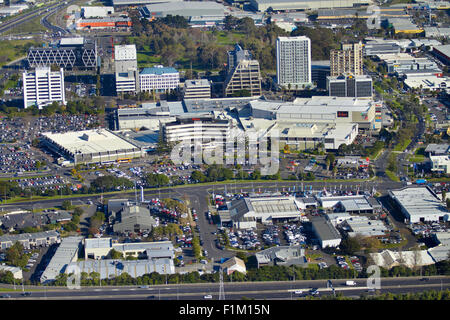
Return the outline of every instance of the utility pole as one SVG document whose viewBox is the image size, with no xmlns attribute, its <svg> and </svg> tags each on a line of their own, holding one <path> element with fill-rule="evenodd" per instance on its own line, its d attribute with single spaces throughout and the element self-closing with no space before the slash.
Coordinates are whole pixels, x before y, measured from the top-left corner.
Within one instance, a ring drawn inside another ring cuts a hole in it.
<svg viewBox="0 0 450 320">
<path fill-rule="evenodd" d="M 219 300 L 225 300 L 225 296 L 223 282 L 223 272 L 222 268 L 220 268 L 219 281 L 220 281 L 219 296 Z"/>
</svg>

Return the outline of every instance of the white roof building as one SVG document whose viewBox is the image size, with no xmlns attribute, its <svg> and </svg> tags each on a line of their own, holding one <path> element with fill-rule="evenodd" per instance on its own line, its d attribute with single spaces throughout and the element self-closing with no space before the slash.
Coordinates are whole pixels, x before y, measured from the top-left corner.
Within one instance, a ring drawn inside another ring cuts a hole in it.
<svg viewBox="0 0 450 320">
<path fill-rule="evenodd" d="M 407 220 L 411 223 L 415 223 L 429 221 L 438 221 L 442 220 L 447 221 L 449 217 L 449 213 L 440 200 L 428 187 L 413 187 L 411 188 L 405 188 L 398 190 L 389 190 L 390 197 L 397 202 L 400 207 L 402 212 Z"/>
<path fill-rule="evenodd" d="M 246 274 L 246 267 L 244 261 L 236 257 L 233 257 L 221 264 L 222 269 L 229 275 L 236 271 L 241 273 Z"/>
<path fill-rule="evenodd" d="M 2 264 L 1 266 L 0 264 L 0 272 L 10 272 L 12 273 L 14 278 L 17 279 L 23 279 L 23 275 L 22 270 L 20 267 L 10 266 Z"/>
<path fill-rule="evenodd" d="M 136 60 L 137 58 L 136 47 L 133 43 L 132 45 L 116 45 L 114 48 L 114 57 L 115 61 L 132 60 Z"/>
</svg>

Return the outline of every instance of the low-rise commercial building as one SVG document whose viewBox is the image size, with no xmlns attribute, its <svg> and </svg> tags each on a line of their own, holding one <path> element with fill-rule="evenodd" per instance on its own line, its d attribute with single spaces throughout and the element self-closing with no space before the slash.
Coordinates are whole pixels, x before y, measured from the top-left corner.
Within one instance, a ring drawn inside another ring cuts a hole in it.
<svg viewBox="0 0 450 320">
<path fill-rule="evenodd" d="M 378 237 L 385 236 L 388 230 L 384 223 L 379 220 L 371 220 L 365 216 L 353 216 L 350 218 L 345 220 L 343 229 L 347 231 L 348 236 L 353 237 L 359 235 L 365 237 Z"/>
<path fill-rule="evenodd" d="M 277 246 L 259 252 L 255 254 L 256 259 L 258 268 L 265 266 L 282 265 L 286 266 L 297 265 L 307 265 L 307 259 L 305 256 L 305 249 L 299 246 Z"/>
<path fill-rule="evenodd" d="M 310 0 L 250 0 L 250 5 L 256 10 L 262 12 L 267 11 L 270 7 L 274 11 L 280 11 L 303 10 L 313 10 L 327 8 L 344 8 L 348 7 L 350 8 L 355 6 L 369 4 L 373 2 L 369 0 L 342 0 L 344 1 L 331 0 L 324 1 Z"/>
<path fill-rule="evenodd" d="M 222 270 L 224 270 L 228 276 L 229 275 L 230 275 L 237 271 L 243 274 L 246 274 L 246 267 L 244 261 L 241 259 L 236 257 L 232 257 L 224 262 L 221 266 Z"/>
<path fill-rule="evenodd" d="M 151 231 L 153 227 L 156 223 L 155 219 L 151 217 L 150 212 L 147 208 L 141 207 L 136 205 L 134 206 L 128 206 L 119 211 L 116 215 L 116 219 L 113 223 L 113 232 L 121 234 L 131 232 Z"/>
<path fill-rule="evenodd" d="M 171 67 L 164 67 L 160 65 L 150 68 L 144 68 L 139 74 L 140 90 L 150 92 L 154 90 L 158 92 L 170 90 L 174 89 L 178 89 L 179 85 L 179 72 L 175 69 Z"/>
<path fill-rule="evenodd" d="M 432 165 L 431 167 L 431 171 L 436 172 L 447 174 L 450 174 L 450 156 L 448 155 L 432 155 L 429 157 Z"/>
<path fill-rule="evenodd" d="M 398 54 L 379 54 L 378 58 L 383 61 L 383 63 L 386 67 L 388 73 L 401 73 L 402 71 L 413 70 L 421 70 L 425 69 L 430 70 L 439 70 L 439 66 L 433 61 L 427 58 L 417 58 L 407 53 L 400 53 Z"/>
<path fill-rule="evenodd" d="M 405 188 L 397 190 L 389 190 L 389 195 L 399 207 L 404 216 L 406 221 L 410 223 L 416 223 L 428 221 L 447 221 L 449 217 L 449 213 L 443 205 L 440 199 L 427 187 L 412 187 L 410 188 Z"/>
<path fill-rule="evenodd" d="M 58 232 L 54 231 L 45 231 L 43 232 L 31 233 L 27 233 L 7 235 L 0 236 L 0 249 L 6 249 L 12 246 L 16 242 L 21 243 L 26 250 L 31 248 L 48 246 L 60 242 L 60 236 Z"/>
<path fill-rule="evenodd" d="M 16 279 L 23 279 L 23 275 L 22 270 L 20 267 L 10 266 L 3 264 L 1 264 L 0 267 L 0 273 L 4 272 L 5 273 L 7 272 L 11 272 L 15 280 Z"/>
</svg>

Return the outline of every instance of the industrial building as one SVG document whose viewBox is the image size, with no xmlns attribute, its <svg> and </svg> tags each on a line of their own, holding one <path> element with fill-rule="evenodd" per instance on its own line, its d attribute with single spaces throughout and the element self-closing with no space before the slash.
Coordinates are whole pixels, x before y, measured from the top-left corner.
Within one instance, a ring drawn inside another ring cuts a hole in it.
<svg viewBox="0 0 450 320">
<path fill-rule="evenodd" d="M 175 69 L 171 67 L 163 67 L 162 65 L 158 65 L 151 68 L 144 68 L 139 74 L 140 90 L 149 92 L 153 91 L 162 92 L 174 89 L 178 89 L 179 85 L 179 72 Z"/>
<path fill-rule="evenodd" d="M 27 108 L 31 106 L 36 106 L 40 109 L 54 102 L 60 103 L 66 105 L 64 79 L 64 72 L 62 68 L 58 71 L 51 71 L 51 69 L 48 65 L 47 67 L 39 67 L 35 68 L 34 72 L 29 72 L 25 71 L 22 75 L 23 85 L 24 108 Z"/>
<path fill-rule="evenodd" d="M 10 266 L 1 264 L 0 267 L 0 273 L 5 272 L 11 272 L 15 280 L 16 279 L 23 279 L 23 275 L 22 270 L 20 267 Z"/>
<path fill-rule="evenodd" d="M 161 126 L 161 131 L 164 141 L 169 144 L 175 144 L 179 141 L 192 146 L 198 142 L 204 147 L 216 147 L 221 145 L 224 146 L 227 139 L 229 137 L 232 126 L 230 120 L 226 119 L 219 119 L 209 115 L 198 115 L 200 116 L 188 117 L 177 117 L 177 121 L 162 123 Z"/>
<path fill-rule="evenodd" d="M 165 3 L 170 6 L 170 3 L 180 2 L 183 0 L 112 0 L 112 3 L 115 8 L 118 7 L 125 7 L 132 6 L 136 7 L 137 6 L 150 4 Z"/>
<path fill-rule="evenodd" d="M 126 233 L 133 232 L 151 231 L 156 224 L 155 218 L 151 217 L 150 212 L 147 208 L 135 205 L 133 206 L 127 206 L 115 214 L 115 220 L 113 223 L 113 230 L 115 233 L 122 234 Z"/>
<path fill-rule="evenodd" d="M 399 207 L 402 213 L 405 217 L 405 220 L 410 223 L 416 223 L 428 221 L 448 221 L 449 215 L 448 211 L 443 205 L 440 199 L 427 187 L 413 187 L 409 188 L 405 188 L 397 190 L 389 190 L 389 195 Z"/>
<path fill-rule="evenodd" d="M 277 85 L 292 90 L 302 89 L 305 87 L 312 85 L 311 66 L 311 40 L 305 36 L 300 36 L 296 37 L 278 37 L 276 43 L 277 75 Z"/>
<path fill-rule="evenodd" d="M 372 214 L 381 210 L 381 206 L 375 198 L 370 197 L 363 195 L 339 196 L 318 195 L 316 197 L 320 203 L 323 208 L 332 208 L 337 210 L 343 212 L 350 214 Z"/>
<path fill-rule="evenodd" d="M 317 0 L 256 0 L 250 0 L 250 5 L 256 10 L 262 12 L 266 11 L 271 7 L 273 11 L 280 11 L 303 10 L 313 10 L 329 8 L 341 8 L 352 7 L 370 4 L 373 2 L 369 0 L 344 0 L 340 1 L 336 0 L 327 0 L 323 1 Z"/>
<path fill-rule="evenodd" d="M 175 255 L 175 251 L 171 241 L 144 242 L 130 243 L 114 243 L 112 238 L 100 238 L 84 239 L 84 252 L 86 260 L 91 259 L 97 260 L 107 258 L 112 249 L 121 253 L 125 257 L 130 255 L 134 257 L 144 257 L 148 259 L 157 259 L 162 258 L 173 259 Z"/>
<path fill-rule="evenodd" d="M 357 123 L 360 129 L 366 129 L 377 130 L 381 129 L 381 123 L 375 123 L 375 113 L 376 107 L 382 104 L 369 99 L 364 99 L 341 97 L 314 96 L 310 98 L 298 98 L 291 102 L 282 102 L 255 100 L 249 102 L 250 115 L 255 119 L 282 120 L 300 123 L 353 123 Z"/>
<path fill-rule="evenodd" d="M 127 16 L 108 16 L 110 17 L 98 18 L 86 18 L 76 21 L 76 30 L 88 30 L 109 29 L 113 29 L 118 30 L 131 28 L 132 24 L 131 19 Z"/>
<path fill-rule="evenodd" d="M 116 86 L 116 90 L 117 94 L 127 92 L 131 93 L 135 93 L 140 91 L 139 80 L 139 71 L 137 65 L 137 58 L 136 47 L 133 43 L 133 45 L 116 45 L 114 48 L 115 76 Z"/>
<path fill-rule="evenodd" d="M 346 231 L 349 237 L 353 237 L 358 235 L 365 237 L 380 237 L 385 236 L 388 230 L 384 223 L 380 220 L 371 220 L 365 216 L 352 216 L 351 218 L 347 219 L 342 223 L 341 228 Z"/>
<path fill-rule="evenodd" d="M 182 16 L 186 18 L 189 18 L 193 16 L 224 16 L 224 5 L 212 1 L 198 2 L 194 5 L 189 1 L 176 1 L 168 3 L 159 3 L 149 4 L 142 8 L 145 17 L 146 15 L 151 18 L 161 18 L 165 17 L 169 15 L 174 16 Z"/>
<path fill-rule="evenodd" d="M 382 54 L 397 54 L 401 52 L 402 48 L 394 41 L 369 41 L 364 44 L 363 50 L 364 56 L 376 56 Z"/>
<path fill-rule="evenodd" d="M 207 98 L 207 99 L 211 98 L 211 83 L 209 80 L 205 79 L 196 79 L 192 80 L 185 80 L 183 90 L 184 94 L 183 98 L 186 99 L 200 99 Z"/>
<path fill-rule="evenodd" d="M 43 231 L 45 232 L 29 233 L 16 234 L 6 235 L 0 236 L 0 249 L 6 249 L 12 246 L 16 242 L 21 243 L 25 249 L 47 246 L 56 243 L 60 242 L 60 235 L 55 231 Z"/>
<path fill-rule="evenodd" d="M 167 274 L 175 274 L 175 267 L 172 259 L 167 259 L 163 258 L 161 259 L 131 260 L 114 260 L 110 259 L 100 260 L 93 260 L 73 262 L 69 264 L 68 268 L 78 268 L 82 272 L 89 274 L 93 272 L 99 273 L 99 279 L 109 279 L 117 277 L 124 273 L 125 273 L 134 278 L 155 272 L 162 275 Z"/>
<path fill-rule="evenodd" d="M 399 33 L 415 34 L 419 34 L 423 32 L 423 29 L 418 27 L 417 25 L 412 22 L 409 18 L 389 18 L 388 20 L 389 24 L 393 26 L 394 29 L 396 34 Z"/>
<path fill-rule="evenodd" d="M 256 228 L 256 223 L 270 224 L 274 221 L 281 220 L 296 220 L 300 218 L 301 214 L 300 205 L 294 196 L 271 196 L 269 197 L 253 197 L 234 200 L 227 204 L 228 210 L 219 211 L 220 220 L 222 225 L 231 225 L 237 229 L 241 229 Z"/>
<path fill-rule="evenodd" d="M 108 6 L 87 6 L 85 7 L 81 7 L 81 16 L 86 19 L 93 18 L 103 18 L 114 13 L 114 7 Z"/>
<path fill-rule="evenodd" d="M 423 69 L 432 70 L 439 70 L 439 66 L 433 61 L 425 57 L 421 58 L 417 58 L 407 53 L 400 53 L 398 54 L 381 54 L 377 55 L 379 60 L 383 61 L 388 73 L 401 73 L 402 71 L 413 70 L 425 70 Z"/>
<path fill-rule="evenodd" d="M 420 75 L 415 76 L 407 76 L 403 81 L 407 89 L 416 89 L 433 91 L 440 90 L 445 90 L 450 88 L 450 77 L 441 77 L 434 75 Z"/>
<path fill-rule="evenodd" d="M 251 53 L 247 50 L 243 50 L 240 46 L 236 44 L 234 50 L 228 52 L 227 76 L 224 82 L 224 96 L 231 96 L 244 90 L 248 91 L 251 96 L 258 96 L 262 94 L 261 85 L 260 65 L 258 61 L 253 59 Z"/>
<path fill-rule="evenodd" d="M 65 272 L 67 265 L 78 260 L 78 254 L 81 247 L 81 242 L 83 238 L 78 236 L 70 236 L 62 239 L 60 244 L 40 278 L 40 282 L 45 284 L 46 283 L 55 281 L 58 275 Z"/>
<path fill-rule="evenodd" d="M 363 46 L 361 42 L 355 43 L 342 44 L 340 50 L 334 49 L 330 51 L 330 76 L 339 76 L 343 74 L 351 74 L 355 76 L 363 75 Z"/>
<path fill-rule="evenodd" d="M 340 245 L 342 238 L 338 230 L 327 220 L 323 217 L 319 216 L 311 218 L 312 229 L 316 236 L 320 244 L 321 248 L 332 247 L 336 247 Z"/>
<path fill-rule="evenodd" d="M 28 51 L 27 56 L 27 62 L 30 67 L 40 67 L 56 65 L 65 69 L 95 69 L 99 65 L 98 61 L 97 44 L 95 40 L 81 37 L 63 38 L 56 43 L 52 43 L 47 46 L 37 48 L 32 46 Z"/>
<path fill-rule="evenodd" d="M 299 246 L 277 246 L 271 248 L 260 251 L 255 254 L 256 259 L 258 268 L 265 266 L 282 265 L 286 266 L 297 265 L 307 265 L 307 259 L 305 255 L 305 249 Z"/>
<path fill-rule="evenodd" d="M 424 27 L 425 37 L 430 38 L 449 38 L 450 36 L 450 27 L 444 28 L 446 27 Z"/>
<path fill-rule="evenodd" d="M 52 151 L 70 160 L 74 165 L 78 164 L 97 163 L 105 163 L 116 162 L 126 160 L 128 161 L 134 158 L 142 157 L 144 155 L 141 149 L 106 129 L 77 131 L 62 133 L 42 133 L 42 143 Z"/>
<path fill-rule="evenodd" d="M 342 75 L 338 76 L 332 77 L 327 77 L 327 89 L 329 93 L 329 96 L 344 97 L 367 98 L 372 98 L 373 94 L 373 88 L 372 79 L 370 76 L 366 75 L 355 76 L 351 75 Z"/>
</svg>

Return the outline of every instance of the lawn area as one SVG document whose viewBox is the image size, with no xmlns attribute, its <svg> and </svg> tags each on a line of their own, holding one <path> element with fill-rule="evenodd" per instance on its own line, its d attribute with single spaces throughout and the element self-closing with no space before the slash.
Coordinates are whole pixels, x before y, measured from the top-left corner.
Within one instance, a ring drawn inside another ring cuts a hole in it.
<svg viewBox="0 0 450 320">
<path fill-rule="evenodd" d="M 12 40 L 10 41 L 6 40 L 2 40 L 0 43 L 0 67 L 1 67 L 14 60 L 23 56 L 26 56 L 27 52 L 26 44 L 35 43 L 35 40 Z"/>
<path fill-rule="evenodd" d="M 152 67 L 156 64 L 161 64 L 161 58 L 160 56 L 156 56 L 149 53 L 142 52 L 138 52 L 137 54 L 138 66 L 141 67 Z"/>
<path fill-rule="evenodd" d="M 396 174 L 391 171 L 386 169 L 385 172 L 388 177 L 392 180 L 398 182 L 400 182 L 400 180 L 396 175 Z"/>
<path fill-rule="evenodd" d="M 16 26 L 3 33 L 3 35 L 20 34 L 24 34 L 42 32 L 48 31 L 48 29 L 44 27 L 41 23 L 41 17 L 42 16 L 38 15 L 36 17 L 22 24 Z"/>
<path fill-rule="evenodd" d="M 236 32 L 227 32 L 223 31 L 217 33 L 217 44 L 225 46 L 226 45 L 234 45 L 238 42 L 245 37 L 245 34 Z M 212 30 L 207 32 L 212 33 Z"/>
<path fill-rule="evenodd" d="M 404 151 L 409 144 L 410 144 L 412 140 L 410 139 L 405 140 L 401 145 L 400 143 L 396 145 L 394 149 L 392 150 L 395 151 Z"/>
</svg>

